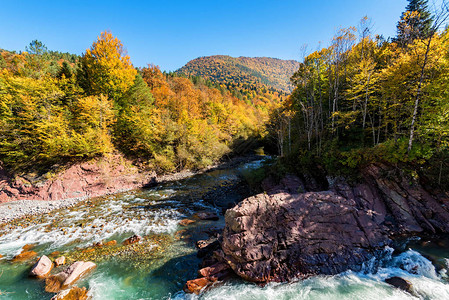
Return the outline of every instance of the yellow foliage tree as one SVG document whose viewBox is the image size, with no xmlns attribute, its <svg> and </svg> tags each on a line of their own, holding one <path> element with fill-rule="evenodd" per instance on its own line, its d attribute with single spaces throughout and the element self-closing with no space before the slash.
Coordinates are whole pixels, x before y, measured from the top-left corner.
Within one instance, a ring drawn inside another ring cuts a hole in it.
<svg viewBox="0 0 449 300">
<path fill-rule="evenodd" d="M 116 99 L 123 95 L 133 84 L 137 71 L 132 65 L 129 57 L 126 53 L 120 40 L 107 31 L 104 31 L 87 51 L 82 58 L 82 62 L 81 81 L 83 86 L 89 94 L 97 95 L 102 94 L 106 95 L 110 98 Z"/>
</svg>

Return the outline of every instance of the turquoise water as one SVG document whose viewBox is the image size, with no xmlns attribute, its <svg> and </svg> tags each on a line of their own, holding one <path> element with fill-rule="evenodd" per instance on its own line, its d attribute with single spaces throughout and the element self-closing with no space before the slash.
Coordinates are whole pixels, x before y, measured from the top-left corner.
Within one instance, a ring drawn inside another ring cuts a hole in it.
<svg viewBox="0 0 449 300">
<path fill-rule="evenodd" d="M 78 259 L 93 260 L 99 265 L 89 276 L 79 282 L 78 286 L 87 286 L 93 299 L 306 299 L 449 299 L 449 286 L 446 273 L 449 250 L 443 241 L 425 243 L 421 239 L 408 244 L 411 249 L 399 254 L 392 255 L 392 249 L 386 249 L 386 256 L 379 271 L 373 274 L 367 262 L 366 272 L 348 272 L 334 276 L 322 276 L 287 284 L 272 284 L 262 287 L 237 280 L 213 287 L 199 296 L 186 294 L 181 290 L 186 280 L 195 278 L 200 261 L 196 256 L 195 241 L 209 237 L 206 231 L 223 225 L 223 217 L 218 221 L 199 221 L 185 228 L 177 223 L 199 211 L 214 211 L 221 214 L 223 208 L 243 196 L 234 186 L 241 171 L 259 167 L 260 161 L 233 169 L 216 171 L 163 185 L 151 189 L 139 190 L 96 199 L 81 203 L 74 208 L 54 212 L 48 215 L 25 219 L 0 228 L 0 252 L 4 257 L 0 259 L 0 299 L 50 299 L 54 294 L 44 292 L 44 282 L 27 277 L 32 263 L 14 263 L 10 261 L 27 244 L 36 244 L 34 250 L 40 255 L 48 255 L 54 251 L 58 251 L 73 261 Z M 384 279 L 392 276 L 400 276 L 410 281 L 414 288 L 414 296 L 384 284 Z M 137 245 L 121 246 L 121 241 L 137 233 L 145 238 Z M 202 195 L 218 187 L 232 187 L 222 194 L 212 194 L 204 200 Z M 93 248 L 93 243 L 117 240 L 118 246 Z M 87 249 L 95 249 L 91 252 L 82 252 Z"/>
</svg>

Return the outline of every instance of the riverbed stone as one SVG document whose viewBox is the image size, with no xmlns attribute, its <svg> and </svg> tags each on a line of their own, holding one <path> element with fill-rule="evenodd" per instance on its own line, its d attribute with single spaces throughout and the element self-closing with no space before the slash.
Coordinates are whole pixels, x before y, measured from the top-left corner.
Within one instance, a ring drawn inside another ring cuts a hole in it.
<svg viewBox="0 0 449 300">
<path fill-rule="evenodd" d="M 63 271 L 55 275 L 49 276 L 46 280 L 46 286 L 45 290 L 48 292 L 58 292 L 63 289 L 69 287 L 96 267 L 96 264 L 92 262 L 77 261 L 71 265 Z"/>
<path fill-rule="evenodd" d="M 103 244 L 103 246 L 113 246 L 117 245 L 117 241 L 116 240 L 113 240 L 109 241 Z"/>
<path fill-rule="evenodd" d="M 400 277 L 395 277 L 397 276 L 385 279 L 385 282 L 395 287 L 410 293 L 413 293 L 413 288 L 412 284 L 408 281 Z"/>
<path fill-rule="evenodd" d="M 15 262 L 27 261 L 32 259 L 36 257 L 37 255 L 38 254 L 34 251 L 25 251 L 15 256 L 12 261 Z"/>
<path fill-rule="evenodd" d="M 51 253 L 50 252 L 49 257 L 51 257 L 53 258 L 59 256 L 61 254 L 60 251 L 55 251 Z"/>
<path fill-rule="evenodd" d="M 206 241 L 200 241 L 196 244 L 199 248 L 197 255 L 198 258 L 203 258 L 208 256 L 213 255 L 213 252 L 220 249 L 220 242 L 216 239 L 210 239 Z"/>
<path fill-rule="evenodd" d="M 46 277 L 50 272 L 53 266 L 52 262 L 47 256 L 43 255 L 38 260 L 32 268 L 29 275 L 41 278 Z"/>
<path fill-rule="evenodd" d="M 214 212 L 199 212 L 195 214 L 194 213 L 194 217 L 199 219 L 202 220 L 210 220 L 215 221 L 219 220 L 219 216 Z"/>
<path fill-rule="evenodd" d="M 230 269 L 229 265 L 228 265 L 224 263 L 215 263 L 217 264 L 203 268 L 198 271 L 199 275 L 203 277 L 209 277 L 217 274 L 226 270 Z"/>
<path fill-rule="evenodd" d="M 66 263 L 66 259 L 65 256 L 61 256 L 57 258 L 56 258 L 54 262 L 55 264 L 55 266 L 60 266 L 65 264 Z"/>
<path fill-rule="evenodd" d="M 188 219 L 184 219 L 180 221 L 179 224 L 179 225 L 183 226 L 187 226 L 193 223 L 195 223 L 195 220 Z"/>
<path fill-rule="evenodd" d="M 124 241 L 123 244 L 124 245 L 129 245 L 139 242 L 142 238 L 142 237 L 138 235 L 134 235 Z"/>
<path fill-rule="evenodd" d="M 86 288 L 85 287 L 81 288 L 75 286 L 70 289 L 66 289 L 61 291 L 57 294 L 50 299 L 52 300 L 87 300 L 88 298 L 88 292 Z"/>
<path fill-rule="evenodd" d="M 194 293 L 198 295 L 203 289 L 212 284 L 213 284 L 214 280 L 209 278 L 204 277 L 196 279 L 187 281 L 187 282 L 184 288 L 184 291 L 188 293 Z"/>
<path fill-rule="evenodd" d="M 22 247 L 22 252 L 26 252 L 32 250 L 34 247 L 35 249 L 35 244 L 26 244 L 26 245 Z"/>
</svg>

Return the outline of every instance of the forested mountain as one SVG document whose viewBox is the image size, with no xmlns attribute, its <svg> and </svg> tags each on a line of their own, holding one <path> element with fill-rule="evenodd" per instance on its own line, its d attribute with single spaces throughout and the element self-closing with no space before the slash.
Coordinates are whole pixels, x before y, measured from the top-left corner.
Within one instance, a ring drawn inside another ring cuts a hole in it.
<svg viewBox="0 0 449 300">
<path fill-rule="evenodd" d="M 237 58 L 221 55 L 215 55 L 217 56 L 200 57 L 189 62 L 183 67 L 176 72 L 190 76 L 200 76 L 213 82 L 222 84 L 231 89 L 235 89 L 239 91 L 243 94 L 247 91 L 259 91 L 261 90 L 280 91 L 284 93 L 290 93 L 293 88 L 290 82 L 290 78 L 299 66 L 299 62 L 292 60 L 283 60 L 274 58 L 262 57 L 237 57 Z"/>
</svg>

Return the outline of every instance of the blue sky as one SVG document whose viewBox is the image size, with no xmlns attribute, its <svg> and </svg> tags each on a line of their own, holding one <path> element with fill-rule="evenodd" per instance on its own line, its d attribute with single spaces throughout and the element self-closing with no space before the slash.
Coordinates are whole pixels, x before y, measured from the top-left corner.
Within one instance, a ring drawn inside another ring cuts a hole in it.
<svg viewBox="0 0 449 300">
<path fill-rule="evenodd" d="M 51 50 L 80 54 L 85 51 L 102 31 L 108 29 L 122 41 L 135 66 L 144 66 L 148 63 L 159 65 L 162 70 L 175 70 L 196 57 L 220 54 L 235 56 L 263 56 L 301 60 L 301 46 L 307 44 L 309 49 L 315 50 L 321 41 L 323 46 L 327 46 L 331 38 L 339 27 L 355 26 L 363 16 L 368 15 L 373 21 L 374 31 L 387 37 L 395 35 L 395 27 L 401 13 L 407 4 L 406 0 L 319 0 L 313 1 L 268 0 L 251 1 L 253 0 L 166 1 L 12 1 L 0 0 L 0 48 L 11 50 L 22 50 L 34 39 L 41 40 Z"/>
</svg>

